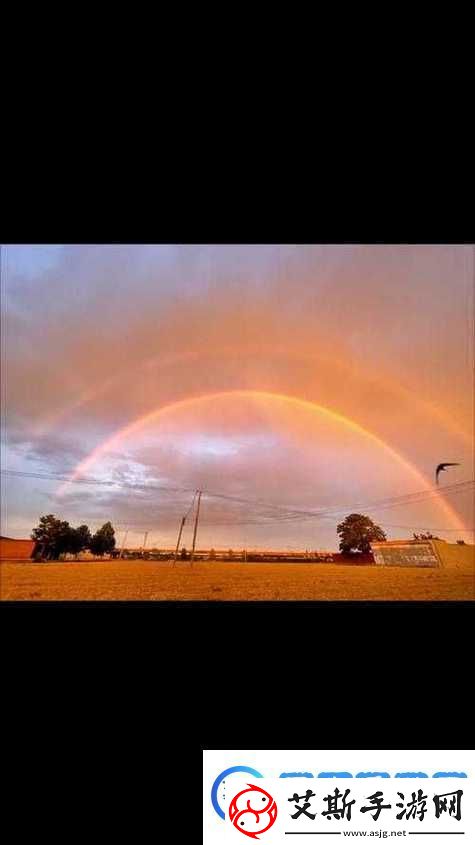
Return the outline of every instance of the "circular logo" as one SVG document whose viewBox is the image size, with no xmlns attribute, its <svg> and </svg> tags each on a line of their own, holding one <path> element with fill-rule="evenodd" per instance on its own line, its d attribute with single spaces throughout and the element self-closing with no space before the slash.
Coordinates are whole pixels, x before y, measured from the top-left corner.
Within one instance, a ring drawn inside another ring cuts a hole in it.
<svg viewBox="0 0 475 845">
<path fill-rule="evenodd" d="M 252 838 L 259 839 L 257 835 L 266 832 L 274 823 L 277 816 L 277 806 L 272 796 L 261 788 L 254 785 L 248 784 L 249 789 L 243 790 L 233 798 L 229 806 L 229 817 L 237 830 Z"/>
<path fill-rule="evenodd" d="M 218 789 L 222 781 L 229 775 L 244 772 L 258 778 L 263 776 L 260 772 L 248 766 L 233 766 L 221 772 L 216 778 L 212 786 L 211 793 L 211 799 L 214 809 L 221 819 L 225 820 L 225 814 L 222 808 L 220 807 L 218 799 Z"/>
</svg>

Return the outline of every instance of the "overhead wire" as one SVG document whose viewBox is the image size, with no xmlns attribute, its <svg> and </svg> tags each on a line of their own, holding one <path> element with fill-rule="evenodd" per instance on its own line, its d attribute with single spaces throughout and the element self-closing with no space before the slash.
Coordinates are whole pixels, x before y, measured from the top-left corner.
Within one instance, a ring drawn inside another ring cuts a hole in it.
<svg viewBox="0 0 475 845">
<path fill-rule="evenodd" d="M 203 496 L 261 509 L 261 513 L 253 514 L 259 518 L 209 522 L 205 520 L 203 524 L 212 526 L 225 525 L 263 525 L 313 519 L 327 519 L 349 510 L 357 508 L 368 510 L 379 510 L 404 505 L 417 504 L 444 495 L 452 495 L 468 491 L 475 483 L 474 479 L 442 487 L 436 487 L 397 496 L 381 499 L 316 509 L 304 509 L 293 506 L 268 502 L 261 499 L 251 499 L 207 490 L 203 490 Z M 142 492 L 161 492 L 180 493 L 191 492 L 191 488 L 180 487 L 167 485 L 133 484 L 122 481 L 81 478 L 73 479 L 59 473 L 28 472 L 1 468 L 1 473 L 8 476 L 60 481 L 132 489 Z M 192 503 L 185 516 L 186 519 L 194 506 L 196 495 L 195 489 Z M 438 528 L 433 530 L 461 531 L 464 529 Z M 418 528 L 418 526 L 391 526 L 387 523 L 387 527 Z"/>
</svg>

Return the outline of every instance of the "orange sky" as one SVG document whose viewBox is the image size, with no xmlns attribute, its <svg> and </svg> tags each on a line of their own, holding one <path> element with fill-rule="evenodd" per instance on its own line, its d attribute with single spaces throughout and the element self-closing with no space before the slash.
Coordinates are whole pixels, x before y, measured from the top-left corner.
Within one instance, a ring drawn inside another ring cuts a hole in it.
<svg viewBox="0 0 475 845">
<path fill-rule="evenodd" d="M 84 247 L 7 247 L 3 263 L 6 374 L 4 396 L 7 442 L 3 465 L 21 471 L 86 474 L 94 478 L 191 490 L 199 486 L 211 492 L 298 509 L 332 508 L 412 493 L 433 486 L 434 465 L 443 460 L 462 463 L 440 478 L 444 485 L 473 479 L 473 248 L 461 246 L 261 246 L 180 246 Z M 67 485 L 41 480 L 4 478 L 3 534 L 26 537 L 41 513 L 56 512 L 76 524 L 83 521 L 96 525 L 109 518 L 121 528 L 129 524 L 130 540 L 138 543 L 147 529 L 154 544 L 172 544 L 179 518 L 190 499 L 188 492 L 134 493 L 128 488 Z M 205 496 L 200 541 L 207 545 L 336 548 L 335 519 L 267 522 L 273 511 Z M 372 512 L 391 537 L 411 536 L 413 529 L 435 528 L 442 537 L 471 539 L 473 492 L 467 491 L 442 500 Z"/>
</svg>

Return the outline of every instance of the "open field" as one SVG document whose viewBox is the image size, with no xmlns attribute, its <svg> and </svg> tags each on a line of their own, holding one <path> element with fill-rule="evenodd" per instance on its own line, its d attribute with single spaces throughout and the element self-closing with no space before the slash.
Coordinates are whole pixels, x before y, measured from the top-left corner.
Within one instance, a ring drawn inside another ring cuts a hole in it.
<svg viewBox="0 0 475 845">
<path fill-rule="evenodd" d="M 170 562 L 127 561 L 35 563 L 1 562 L 0 567 L 0 597 L 4 600 L 276 600 L 475 600 L 475 581 L 473 568 L 455 569 L 425 569 L 327 564 L 275 563 L 235 563 L 197 562 L 192 568 L 188 562 L 178 562 L 174 569 Z"/>
</svg>

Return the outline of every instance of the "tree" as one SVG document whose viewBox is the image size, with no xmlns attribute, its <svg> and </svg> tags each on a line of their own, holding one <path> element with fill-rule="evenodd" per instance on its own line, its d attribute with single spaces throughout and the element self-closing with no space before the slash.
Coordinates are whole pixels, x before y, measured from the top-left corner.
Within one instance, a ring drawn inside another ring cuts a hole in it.
<svg viewBox="0 0 475 845">
<path fill-rule="evenodd" d="M 423 540 L 434 539 L 438 540 L 441 538 L 439 538 L 435 535 L 429 532 L 418 534 L 414 533 L 412 537 L 416 540 Z"/>
<path fill-rule="evenodd" d="M 188 558 L 188 554 L 185 546 L 181 549 L 180 558 L 183 560 L 187 560 Z"/>
<path fill-rule="evenodd" d="M 115 533 L 112 525 L 110 522 L 106 522 L 91 538 L 89 547 L 92 553 L 99 556 L 112 552 L 115 547 Z"/>
<path fill-rule="evenodd" d="M 70 528 L 68 547 L 69 545 L 68 551 L 73 554 L 78 554 L 82 551 L 90 547 L 91 539 L 91 534 L 87 525 L 82 525 L 77 528 Z"/>
<path fill-rule="evenodd" d="M 77 554 L 84 549 L 89 547 L 91 537 L 88 525 L 82 525 L 77 528 L 70 526 L 68 522 L 57 519 L 53 514 L 40 517 L 39 525 L 32 532 L 31 536 L 37 543 L 37 553 L 48 560 L 57 559 L 62 554 L 68 553 Z"/>
<path fill-rule="evenodd" d="M 91 538 L 90 546 L 90 550 L 93 555 L 102 556 L 104 553 L 104 539 L 102 535 L 97 531 Z"/>
<path fill-rule="evenodd" d="M 215 560 L 216 558 L 216 553 L 214 548 L 211 548 L 209 554 L 209 560 Z"/>
<path fill-rule="evenodd" d="M 76 530 L 81 540 L 81 546 L 80 551 L 84 550 L 89 549 L 91 540 L 91 533 L 87 525 L 84 524 L 79 526 Z"/>
<path fill-rule="evenodd" d="M 340 540 L 339 547 L 342 553 L 346 554 L 356 550 L 366 554 L 370 552 L 370 543 L 374 541 L 382 541 L 386 540 L 386 536 L 383 530 L 377 525 L 367 516 L 359 514 L 350 514 L 337 527 L 337 532 L 340 536 Z"/>
<path fill-rule="evenodd" d="M 59 520 L 53 514 L 49 514 L 40 518 L 38 526 L 32 531 L 31 538 L 37 541 L 37 549 L 46 560 L 58 559 L 59 555 L 68 551 L 71 543 L 71 528 L 68 522 Z"/>
</svg>

